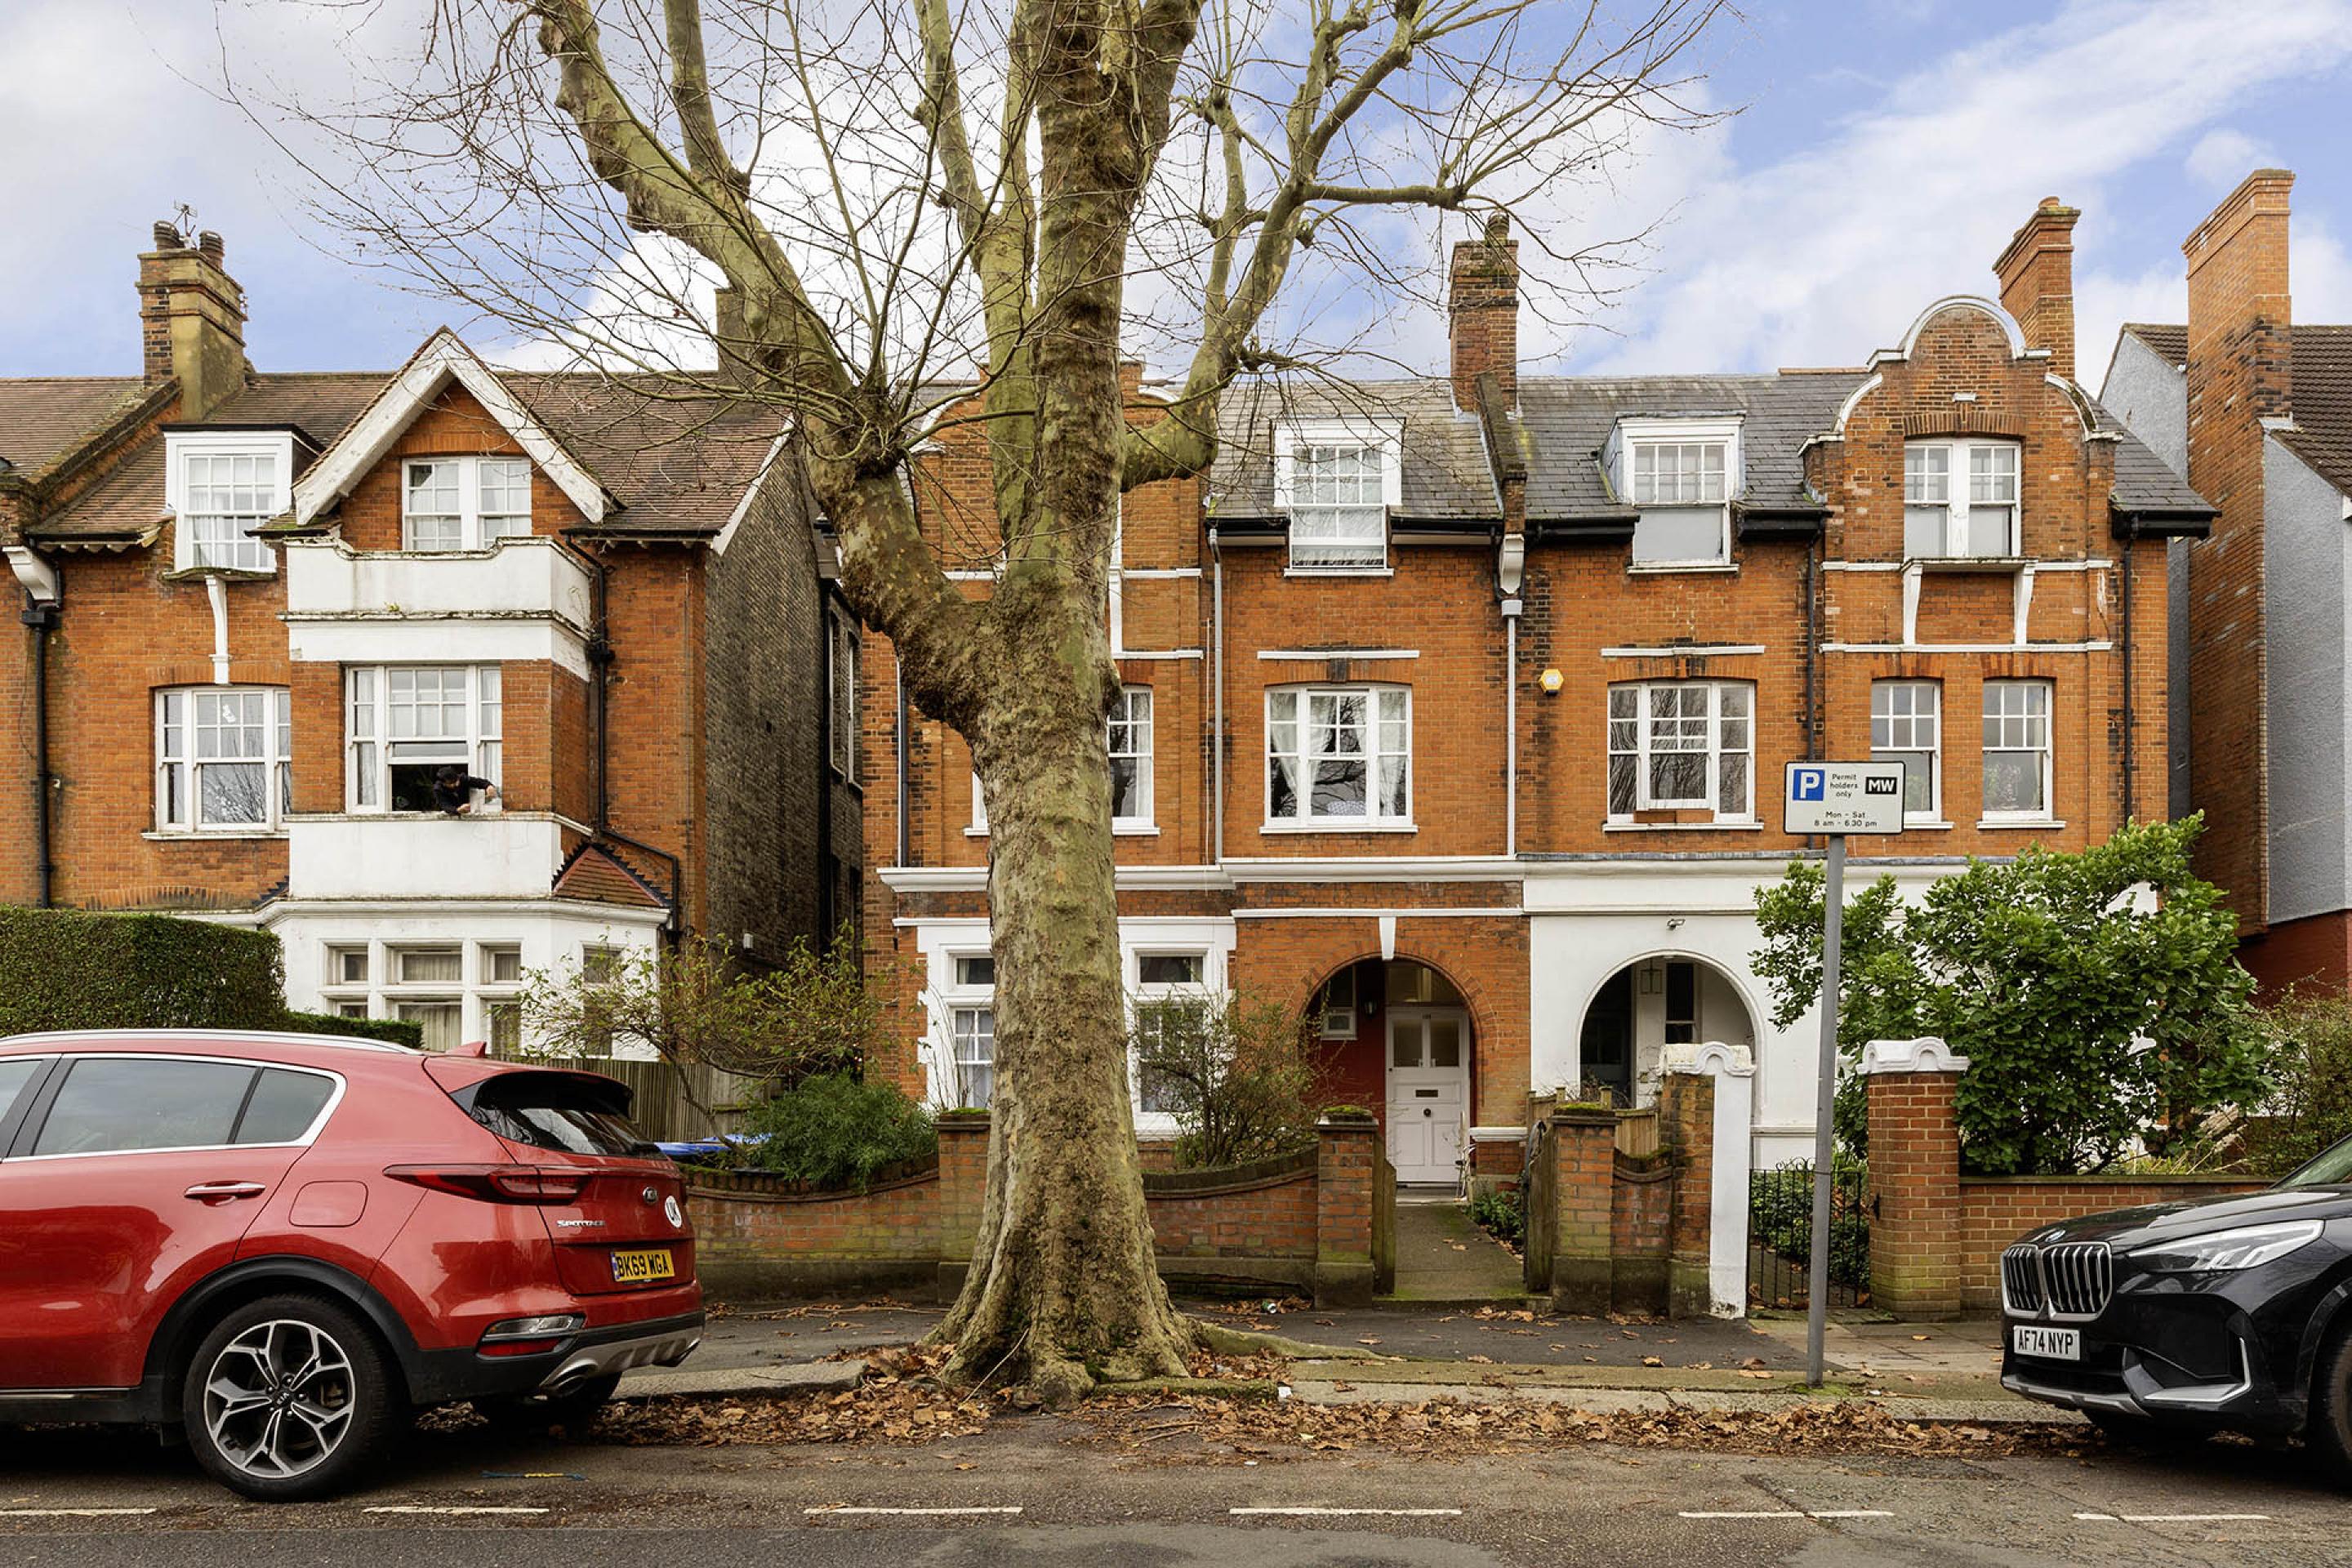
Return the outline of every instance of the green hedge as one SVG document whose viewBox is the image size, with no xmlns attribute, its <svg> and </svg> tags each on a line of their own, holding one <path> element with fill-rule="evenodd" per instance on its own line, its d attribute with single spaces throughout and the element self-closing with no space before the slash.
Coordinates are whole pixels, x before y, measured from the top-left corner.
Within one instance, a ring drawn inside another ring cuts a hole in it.
<svg viewBox="0 0 2352 1568">
<path fill-rule="evenodd" d="M 413 1022 L 357 1020 L 289 1011 L 284 1004 L 282 951 L 274 932 L 169 916 L 0 907 L 0 1036 L 45 1031 L 109 1028 L 200 1028 L 339 1034 L 418 1047 L 422 1032 Z"/>
</svg>

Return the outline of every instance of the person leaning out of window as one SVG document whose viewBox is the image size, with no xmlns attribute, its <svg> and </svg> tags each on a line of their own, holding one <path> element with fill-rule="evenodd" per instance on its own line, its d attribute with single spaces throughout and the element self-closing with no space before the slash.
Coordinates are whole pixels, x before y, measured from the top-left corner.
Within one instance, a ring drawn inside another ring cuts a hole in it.
<svg viewBox="0 0 2352 1568">
<path fill-rule="evenodd" d="M 474 795 L 478 792 L 485 805 L 499 799 L 499 791 L 491 781 L 468 773 L 459 765 L 452 763 L 439 768 L 431 788 L 435 809 L 450 816 L 470 814 L 475 808 Z"/>
</svg>

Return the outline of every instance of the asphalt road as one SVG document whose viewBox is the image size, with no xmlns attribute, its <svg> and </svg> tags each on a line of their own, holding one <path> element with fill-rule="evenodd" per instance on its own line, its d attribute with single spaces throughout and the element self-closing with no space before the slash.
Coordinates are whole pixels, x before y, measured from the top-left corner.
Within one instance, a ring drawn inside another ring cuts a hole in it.
<svg viewBox="0 0 2352 1568">
<path fill-rule="evenodd" d="M 1742 1564 L 2252 1564 L 2352 1562 L 2352 1500 L 2322 1487 L 2292 1456 L 2211 1445 L 2185 1457 L 2097 1455 L 2084 1459 L 1771 1457 L 1583 1447 L 1546 1455 L 1431 1460 L 1368 1453 L 1123 1455 L 1084 1444 L 1070 1425 L 1040 1418 L 1003 1421 L 980 1436 L 915 1447 L 622 1447 L 506 1444 L 481 1431 L 421 1436 L 369 1491 L 330 1504 L 272 1508 L 238 1502 L 142 1437 L 79 1432 L 0 1435 L 0 1563 L 251 1568 L 279 1564 L 540 1564 L 785 1563 L 831 1568 L 1118 1563 L 1181 1568 L 1610 1563 Z"/>
</svg>

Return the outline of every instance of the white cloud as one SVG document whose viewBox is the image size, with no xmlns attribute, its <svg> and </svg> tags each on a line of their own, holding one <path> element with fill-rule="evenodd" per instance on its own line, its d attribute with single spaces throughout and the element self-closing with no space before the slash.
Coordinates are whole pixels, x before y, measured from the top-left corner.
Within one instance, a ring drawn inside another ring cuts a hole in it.
<svg viewBox="0 0 2352 1568">
<path fill-rule="evenodd" d="M 2193 183 L 2219 194 L 2233 188 L 2252 169 L 2276 165 L 2279 162 L 2268 148 L 2235 128 L 2224 127 L 2208 132 L 2192 146 L 2183 162 L 2183 170 Z"/>
<path fill-rule="evenodd" d="M 1619 311 L 1624 337 L 1613 343 L 1589 335 L 1561 369 L 1661 372 L 1854 363 L 1897 336 L 1923 304 L 1950 292 L 1991 293 L 1990 263 L 2042 195 L 2058 194 L 2087 212 L 2077 236 L 2077 270 L 2100 279 L 2097 310 L 2116 312 L 2153 296 L 2154 278 L 2116 282 L 2101 275 L 2101 205 L 2125 173 L 2280 79 L 2341 64 L 2352 51 L 2352 2 L 2287 0 L 2253 9 L 2230 0 L 2076 0 L 2046 22 L 2015 29 L 1922 66 L 1808 152 L 1694 189 L 1662 241 L 1666 270 Z M 2086 368 L 2104 362 L 2105 345 L 2078 331 Z"/>
</svg>

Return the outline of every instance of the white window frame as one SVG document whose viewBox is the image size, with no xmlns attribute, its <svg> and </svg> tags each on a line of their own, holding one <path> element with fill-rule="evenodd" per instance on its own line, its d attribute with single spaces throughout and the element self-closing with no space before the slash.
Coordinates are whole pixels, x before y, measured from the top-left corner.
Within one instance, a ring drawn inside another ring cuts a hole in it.
<svg viewBox="0 0 2352 1568">
<path fill-rule="evenodd" d="M 533 469 L 529 458 L 509 454 L 427 456 L 405 458 L 401 462 L 402 550 L 414 553 L 446 553 L 489 550 L 506 538 L 530 534 Z M 419 515 L 412 510 L 413 476 L 418 468 L 456 468 L 458 512 L 429 514 L 437 518 L 453 518 L 459 530 L 456 543 L 418 544 L 415 530 Z M 482 506 L 482 481 L 489 464 L 508 468 L 521 468 L 521 511 L 486 512 Z"/>
<path fill-rule="evenodd" d="M 152 694 L 153 826 L 156 833 L 229 837 L 268 836 L 282 833 L 292 765 L 290 689 L 280 686 L 188 686 L 156 689 Z M 198 755 L 196 710 L 201 701 L 230 696 L 245 699 L 257 695 L 265 698 L 265 752 L 264 755 L 205 758 Z M 265 800 L 263 819 L 259 822 L 208 824 L 201 818 L 201 772 L 209 765 L 251 766 L 257 763 L 264 767 Z M 169 781 L 176 772 L 179 811 L 171 809 L 174 787 Z M 181 721 L 175 725 L 168 720 L 176 699 Z"/>
<path fill-rule="evenodd" d="M 1213 951 L 1204 945 L 1156 942 L 1130 949 L 1126 958 L 1131 1026 L 1143 1009 L 1160 1003 L 1189 1000 L 1212 1001 L 1218 993 L 1212 984 Z M 1144 982 L 1141 965 L 1150 958 L 1189 958 L 1199 964 L 1198 979 L 1191 982 Z M 1139 1122 L 1163 1123 L 1173 1129 L 1173 1112 L 1146 1109 L 1143 1100 L 1143 1087 L 1139 1053 L 1129 1060 L 1131 1105 Z"/>
<path fill-rule="evenodd" d="M 1625 823 L 1644 811 L 1708 811 L 1717 823 L 1743 825 L 1755 823 L 1757 790 L 1755 762 L 1757 682 L 1735 679 L 1662 680 L 1612 682 L 1607 693 L 1604 800 L 1609 821 Z M 1651 693 L 1662 689 L 1703 690 L 1708 695 L 1704 714 L 1706 749 L 1658 746 L 1657 722 L 1690 722 L 1692 715 L 1660 716 L 1652 714 Z M 1705 797 L 1663 798 L 1653 795 L 1653 757 L 1672 752 L 1705 755 Z M 1746 758 L 1744 809 L 1727 812 L 1722 806 L 1722 761 L 1728 754 Z M 1616 809 L 1613 775 L 1617 756 L 1632 756 L 1635 791 L 1631 810 Z M 1726 712 L 1725 692 L 1734 689 L 1745 695 L 1744 713 Z M 1727 745 L 1726 731 L 1732 725 L 1744 726 L 1744 742 Z M 1620 696 L 1629 696 L 1634 711 L 1628 715 L 1620 712 Z M 1631 736 L 1619 726 L 1632 724 Z"/>
<path fill-rule="evenodd" d="M 1290 519 L 1288 574 L 1301 575 L 1363 576 L 1390 574 L 1390 516 L 1402 501 L 1402 421 L 1381 419 L 1291 421 L 1276 426 L 1274 432 L 1274 504 Z M 1378 464 L 1381 511 L 1377 540 L 1368 531 L 1345 536 L 1325 536 L 1308 541 L 1308 559 L 1301 560 L 1301 536 L 1297 530 L 1299 463 L 1302 453 L 1341 448 L 1360 448 Z M 1312 560 L 1316 544 L 1326 546 L 1331 560 Z M 1341 546 L 1354 553 L 1343 556 Z"/>
<path fill-rule="evenodd" d="M 856 784 L 860 739 L 858 690 L 859 634 L 856 622 L 836 605 L 829 608 L 826 655 L 827 700 L 830 705 L 831 766 L 835 776 L 848 783 Z"/>
<path fill-rule="evenodd" d="M 954 947 L 942 953 L 947 966 L 946 984 L 941 987 L 940 1023 L 944 1037 L 942 1057 L 950 1077 L 950 1106 L 971 1104 L 971 1097 L 962 1093 L 964 1059 L 959 1054 L 960 1040 L 965 1037 L 961 1026 L 963 1015 L 987 1014 L 988 1020 L 990 1089 L 977 1103 L 982 1109 L 992 1104 L 997 1072 L 994 1023 L 995 987 L 992 980 L 985 986 L 962 983 L 961 967 L 966 960 L 993 957 L 988 945 Z"/>
<path fill-rule="evenodd" d="M 1268 688 L 1265 694 L 1265 742 L 1262 757 L 1265 818 L 1263 832 L 1413 830 L 1412 689 L 1398 683 L 1358 683 L 1293 684 Z M 1361 754 L 1366 769 L 1366 814 L 1359 817 L 1315 814 L 1308 712 L 1314 699 L 1363 697 L 1367 702 L 1366 745 Z M 1402 758 L 1404 792 L 1402 815 L 1381 814 L 1381 762 L 1391 757 Z M 1276 758 L 1286 754 L 1296 766 L 1292 813 L 1278 816 L 1275 811 L 1274 781 Z M 1381 711 L 1389 696 L 1401 698 L 1404 743 L 1401 751 L 1386 748 L 1382 731 L 1390 721 Z M 1295 750 L 1286 754 L 1276 750 L 1276 724 L 1289 722 Z M 1293 703 L 1291 721 L 1276 720 L 1276 703 L 1286 698 Z"/>
<path fill-rule="evenodd" d="M 2022 558 L 2022 443 L 2010 437 L 1967 438 L 1925 438 L 1904 443 L 1904 555 L 1906 560 L 2003 561 Z M 2007 507 L 2010 520 L 2004 547 L 1996 552 L 1970 552 L 1963 548 L 1970 533 L 1972 510 L 1978 507 Z M 1987 479 L 2006 479 L 2011 494 L 2007 501 L 1976 500 L 1978 456 L 2004 452 L 2009 459 L 2007 474 L 1991 473 Z M 1911 512 L 1941 510 L 1939 549 L 1933 552 L 1914 552 L 1911 535 Z M 1928 474 L 1924 458 L 1936 451 L 1945 455 L 1945 469 L 1940 476 Z M 1929 479 L 1941 479 L 1941 499 L 1927 495 Z M 1924 459 L 1915 472 L 1914 454 Z"/>
<path fill-rule="evenodd" d="M 181 571 L 209 569 L 274 574 L 278 569 L 275 551 L 253 533 L 259 526 L 292 510 L 293 437 L 291 434 L 243 431 L 165 432 L 165 505 L 174 518 L 174 568 Z M 246 458 L 268 461 L 268 490 L 252 510 L 229 513 L 200 512 L 192 507 L 195 488 L 191 481 L 191 462 L 195 458 L 210 461 Z M 201 560 L 197 535 L 208 531 L 200 520 L 212 516 L 227 517 L 242 524 L 226 552 L 227 559 Z"/>
<path fill-rule="evenodd" d="M 1729 507 L 1744 491 L 1744 458 L 1741 420 L 1735 416 L 1694 419 L 1628 418 L 1617 422 L 1605 455 L 1617 495 L 1643 510 L 1692 510 L 1711 508 L 1717 511 L 1716 546 L 1710 553 L 1700 556 L 1643 556 L 1640 523 L 1631 551 L 1631 566 L 1635 571 L 1725 570 L 1733 566 Z M 1720 448 L 1720 468 L 1713 484 L 1700 483 L 1698 496 L 1661 500 L 1643 481 L 1643 454 L 1686 447 Z"/>
<path fill-rule="evenodd" d="M 1942 773 L 1944 726 L 1942 709 L 1943 682 L 1935 679 L 1904 677 L 1873 680 L 1871 695 L 1871 742 L 1873 761 L 1905 759 L 1891 753 L 1928 753 L 1928 800 L 1925 809 L 1912 810 L 1906 795 L 1906 820 L 1909 823 L 1929 824 L 1941 821 L 1944 804 Z M 1896 688 L 1912 691 L 1912 708 L 1908 713 L 1894 713 L 1892 699 Z M 1918 704 L 1920 692 L 1926 692 L 1933 705 L 1923 712 Z"/>
<path fill-rule="evenodd" d="M 1144 733 L 1144 749 L 1137 755 L 1141 789 L 1142 815 L 1123 816 L 1114 814 L 1114 833 L 1145 835 L 1157 833 L 1153 788 L 1153 687 L 1137 685 L 1122 687 L 1121 701 L 1124 706 L 1139 693 L 1144 698 L 1145 714 L 1139 725 Z M 975 768 L 971 773 L 971 820 L 965 831 L 967 837 L 983 837 L 990 831 L 982 781 Z M 1109 746 L 1111 721 L 1107 721 L 1106 745 Z"/>
<path fill-rule="evenodd" d="M 1979 702 L 1985 726 L 2019 719 L 2026 724 L 2027 743 L 1994 745 L 1990 735 L 1983 737 L 1979 777 L 1981 820 L 1992 824 L 2048 824 L 2055 822 L 2054 784 L 2054 681 L 2040 678 L 1986 679 Z M 1984 804 L 1989 797 L 1983 788 L 1984 764 L 1994 752 L 2032 753 L 2039 751 L 2041 807 L 2028 810 L 1996 810 Z M 2040 711 L 1994 712 L 1995 692 L 2025 691 L 2038 688 L 2042 697 Z M 2041 736 L 2039 747 L 2030 743 L 2033 724 L 2038 719 Z"/>
<path fill-rule="evenodd" d="M 344 672 L 343 741 L 346 811 L 360 815 L 383 815 L 391 812 L 391 771 L 396 761 L 425 765 L 455 763 L 502 788 L 503 668 L 498 665 L 404 665 L 347 666 Z M 465 675 L 463 705 L 468 727 L 466 735 L 418 738 L 391 735 L 391 690 L 394 671 L 459 671 Z M 443 742 L 447 757 L 393 758 L 393 744 L 425 745 Z"/>
<path fill-rule="evenodd" d="M 1317 1037 L 1328 1040 L 1352 1040 L 1358 1033 L 1358 992 L 1355 963 L 1350 963 L 1327 978 L 1318 994 L 1325 1004 L 1317 1021 Z M 1347 1000 L 1344 1005 L 1330 1001 L 1331 989 L 1344 978 L 1346 982 Z"/>
<path fill-rule="evenodd" d="M 1139 810 L 1120 814 L 1114 795 L 1114 831 L 1150 830 L 1155 825 L 1154 785 L 1155 713 L 1153 688 L 1143 685 L 1122 686 L 1117 709 L 1108 727 L 1106 741 L 1108 755 L 1115 760 L 1125 756 L 1135 763 L 1137 782 L 1136 796 Z M 1123 727 L 1128 731 L 1129 747 L 1124 752 L 1117 749 L 1118 731 Z"/>
</svg>

